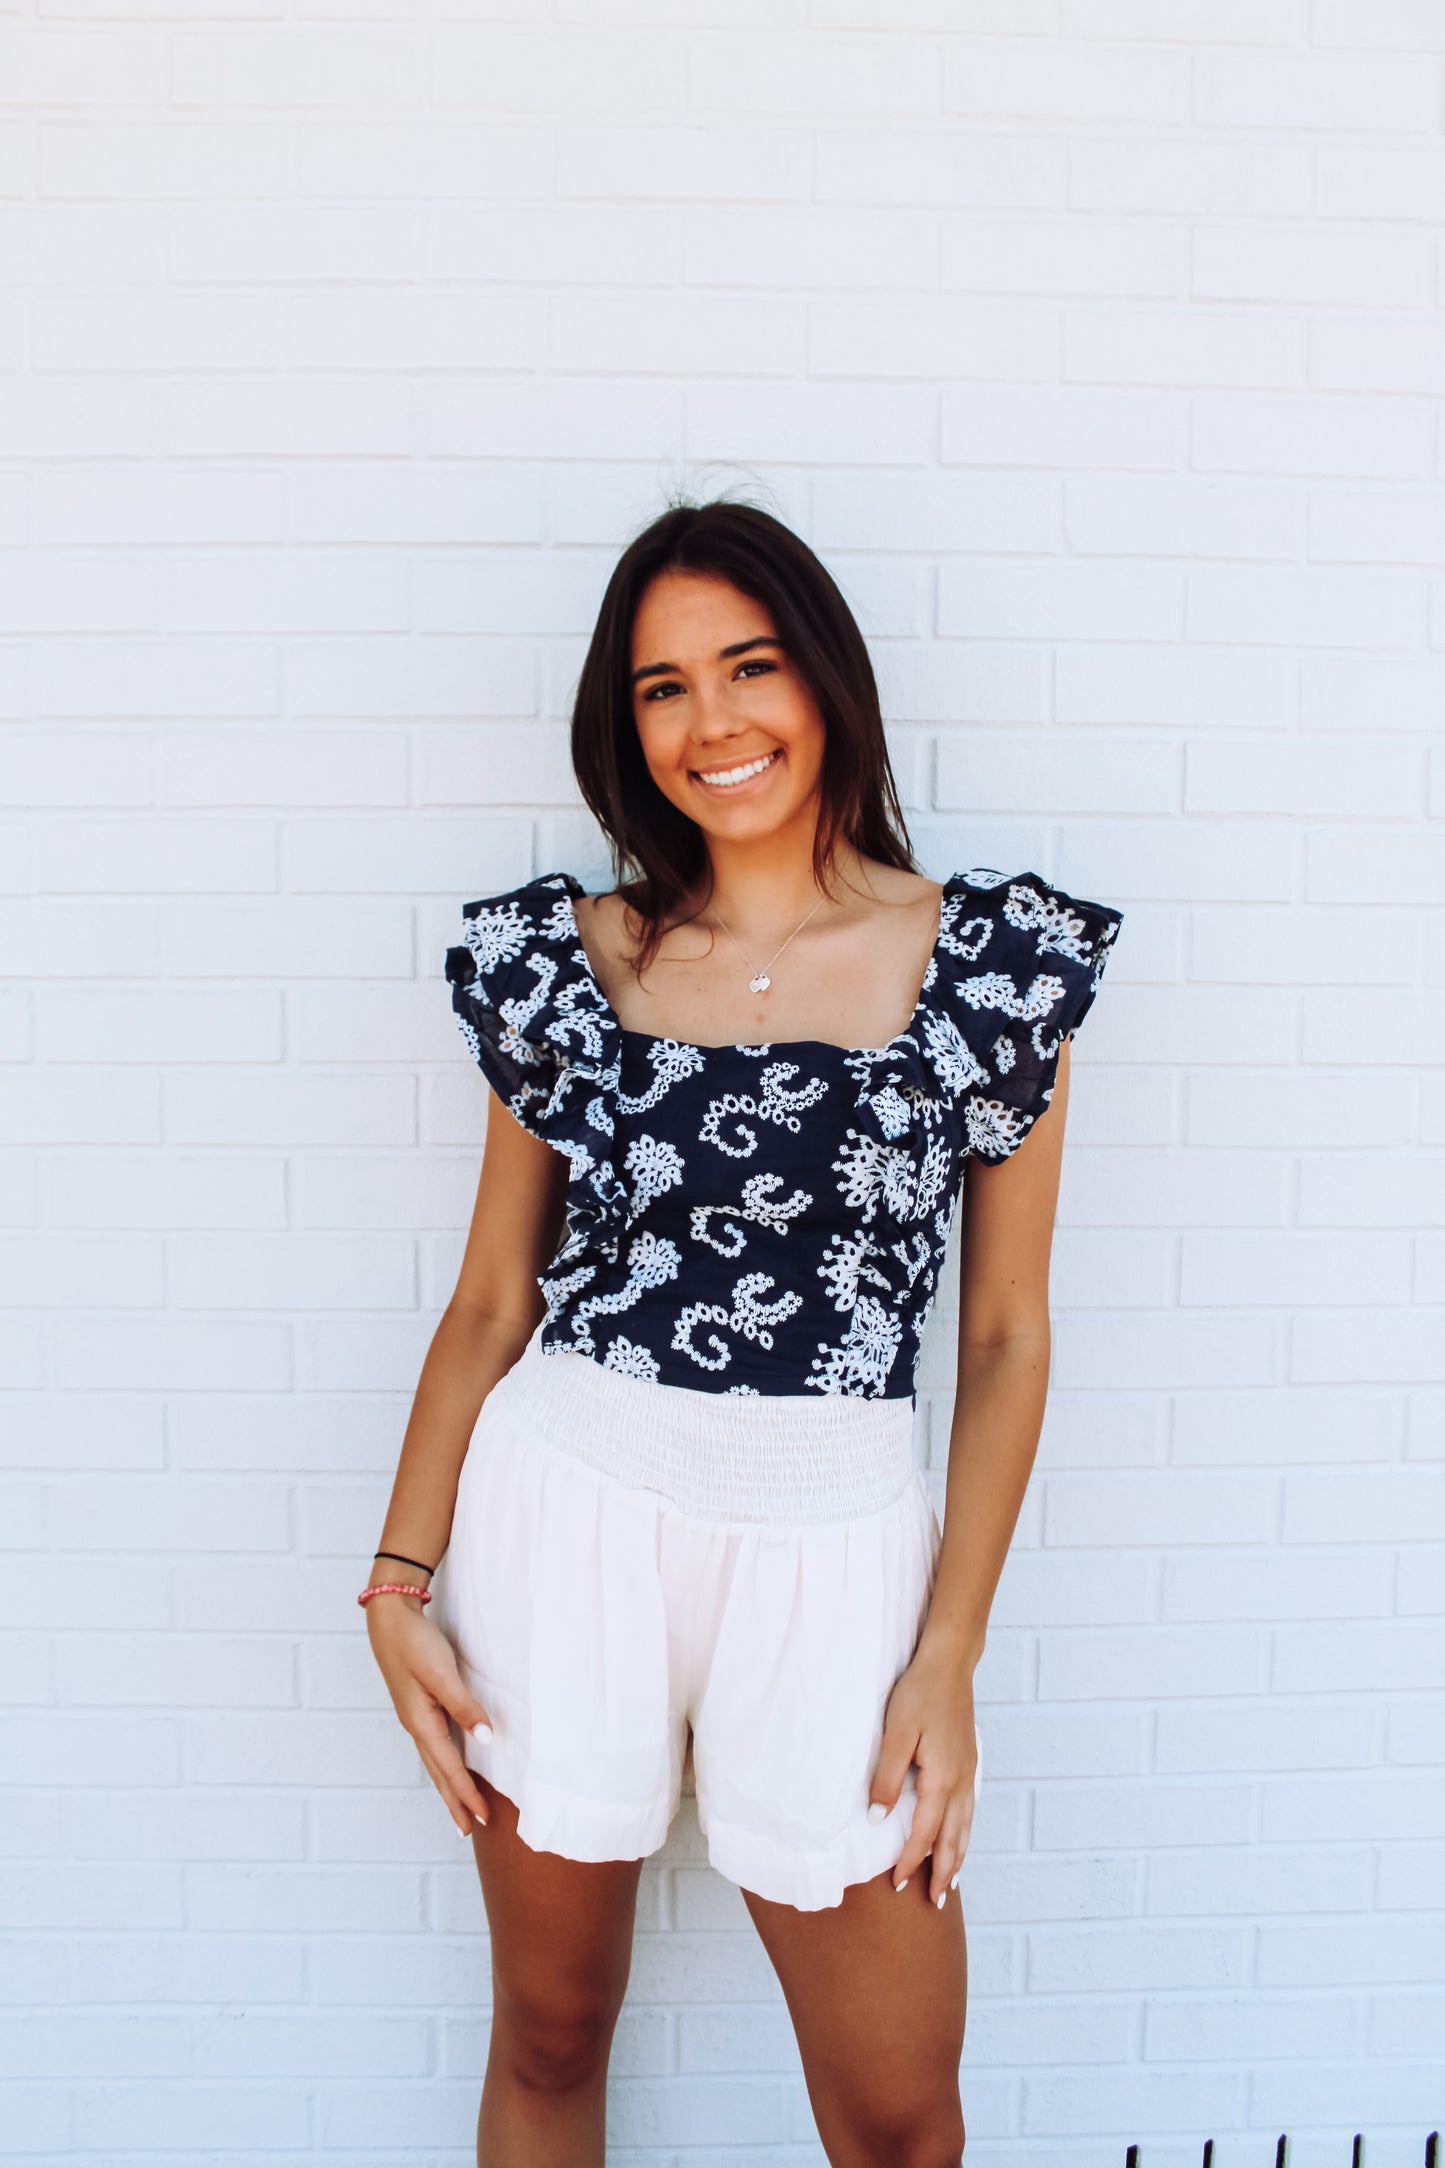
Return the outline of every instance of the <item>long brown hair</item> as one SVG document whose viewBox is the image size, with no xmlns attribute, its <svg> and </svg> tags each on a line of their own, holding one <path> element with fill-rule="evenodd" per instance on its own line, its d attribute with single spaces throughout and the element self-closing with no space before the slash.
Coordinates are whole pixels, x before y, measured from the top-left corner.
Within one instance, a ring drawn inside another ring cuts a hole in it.
<svg viewBox="0 0 1445 2168">
<path fill-rule="evenodd" d="M 861 853 L 897 869 L 918 872 L 890 763 L 873 668 L 860 630 L 836 583 L 812 550 L 776 517 L 749 502 L 717 499 L 700 504 L 674 503 L 630 542 L 610 576 L 581 673 L 571 724 L 571 757 L 582 797 L 610 842 L 617 890 L 643 923 L 643 940 L 632 964 L 640 975 L 683 901 L 709 886 L 710 863 L 703 830 L 660 791 L 647 768 L 636 726 L 631 682 L 633 623 L 644 592 L 659 574 L 674 569 L 718 577 L 767 607 L 789 659 L 811 689 L 826 727 L 820 810 L 813 848 L 813 877 L 823 888 L 840 837 Z"/>
</svg>

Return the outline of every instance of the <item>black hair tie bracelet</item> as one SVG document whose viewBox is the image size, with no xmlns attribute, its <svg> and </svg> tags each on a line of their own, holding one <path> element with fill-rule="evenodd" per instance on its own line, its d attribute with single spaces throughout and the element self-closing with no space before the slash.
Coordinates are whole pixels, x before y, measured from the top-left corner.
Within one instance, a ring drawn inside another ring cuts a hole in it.
<svg viewBox="0 0 1445 2168">
<path fill-rule="evenodd" d="M 394 1554 L 379 1551 L 373 1558 L 387 1558 L 399 1563 L 410 1566 L 425 1573 L 430 1577 L 434 1577 L 435 1569 L 420 1562 Z"/>
</svg>

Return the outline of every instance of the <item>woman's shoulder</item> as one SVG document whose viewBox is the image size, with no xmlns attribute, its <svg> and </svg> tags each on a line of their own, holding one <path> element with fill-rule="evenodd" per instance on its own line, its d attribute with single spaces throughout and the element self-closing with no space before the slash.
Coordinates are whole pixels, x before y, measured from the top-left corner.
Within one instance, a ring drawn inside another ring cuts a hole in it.
<svg viewBox="0 0 1445 2168">
<path fill-rule="evenodd" d="M 1050 1102 L 1062 1043 L 1077 1030 L 1092 1006 L 1123 914 L 1113 907 L 1081 898 L 1029 869 L 1016 873 L 972 866 L 949 876 L 923 1040 L 932 1068 L 963 1111 L 969 1152 L 987 1162 L 998 1162 L 1011 1156 Z"/>
<path fill-rule="evenodd" d="M 1012 874 L 990 867 L 973 867 L 953 872 L 945 883 L 945 948 L 958 943 L 960 925 L 969 929 L 970 954 L 978 954 L 978 935 L 981 928 L 1016 956 L 1051 956 L 1091 965 L 1110 949 L 1124 917 L 1117 907 L 1082 897 L 1054 883 L 1030 868 Z"/>
<path fill-rule="evenodd" d="M 465 902 L 461 907 L 462 941 L 478 966 L 490 969 L 513 961 L 528 945 L 555 948 L 576 943 L 576 925 L 573 904 L 583 893 L 582 883 L 569 871 L 561 870 L 541 874 Z"/>
</svg>

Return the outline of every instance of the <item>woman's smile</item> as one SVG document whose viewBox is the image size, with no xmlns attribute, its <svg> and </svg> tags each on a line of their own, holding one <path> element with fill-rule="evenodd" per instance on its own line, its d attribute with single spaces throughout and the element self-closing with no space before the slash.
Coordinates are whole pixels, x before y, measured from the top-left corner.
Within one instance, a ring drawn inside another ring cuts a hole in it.
<svg viewBox="0 0 1445 2168">
<path fill-rule="evenodd" d="M 774 747 L 771 751 L 744 762 L 729 766 L 720 766 L 704 770 L 690 770 L 694 780 L 705 785 L 711 792 L 739 793 L 756 783 L 782 759 L 782 747 Z"/>
</svg>

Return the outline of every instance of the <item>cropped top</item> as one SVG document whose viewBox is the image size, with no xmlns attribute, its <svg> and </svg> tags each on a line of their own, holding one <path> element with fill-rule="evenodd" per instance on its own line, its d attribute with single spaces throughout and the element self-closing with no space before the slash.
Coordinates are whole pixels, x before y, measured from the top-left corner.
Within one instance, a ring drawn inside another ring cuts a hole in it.
<svg viewBox="0 0 1445 2168">
<path fill-rule="evenodd" d="M 464 942 L 445 955 L 453 1006 L 471 1053 L 513 1117 L 569 1160 L 566 1221 L 556 1256 L 537 1282 L 548 1305 L 539 1340 L 545 1353 L 569 1349 L 641 1380 L 730 1393 L 913 1397 L 916 1364 L 968 1158 L 997 1163 L 1011 1156 L 1050 1101 L 1060 1046 L 1090 1008 L 1123 914 L 1052 888 L 1035 874 L 969 870 L 945 882 L 937 935 L 910 1024 L 883 1047 L 851 1050 L 818 1040 L 701 1046 L 623 1028 L 586 957 L 572 903 L 586 891 L 570 872 L 553 872 L 463 907 Z"/>
</svg>

